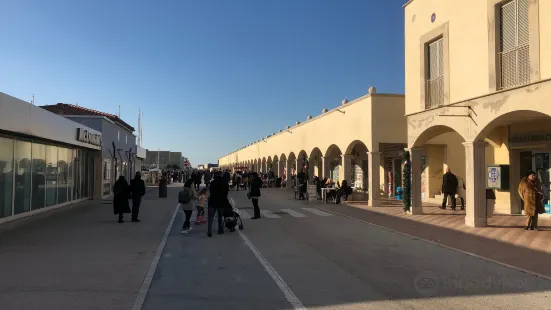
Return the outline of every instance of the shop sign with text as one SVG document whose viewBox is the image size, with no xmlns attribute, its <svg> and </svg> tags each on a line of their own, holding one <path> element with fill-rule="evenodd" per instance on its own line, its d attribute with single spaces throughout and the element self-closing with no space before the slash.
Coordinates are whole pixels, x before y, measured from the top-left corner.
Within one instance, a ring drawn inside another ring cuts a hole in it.
<svg viewBox="0 0 551 310">
<path fill-rule="evenodd" d="M 82 128 L 78 128 L 77 131 L 77 139 L 78 141 L 90 144 L 97 146 L 101 146 L 102 144 L 102 138 L 101 134 L 96 134 L 92 133 L 87 130 Z"/>
</svg>

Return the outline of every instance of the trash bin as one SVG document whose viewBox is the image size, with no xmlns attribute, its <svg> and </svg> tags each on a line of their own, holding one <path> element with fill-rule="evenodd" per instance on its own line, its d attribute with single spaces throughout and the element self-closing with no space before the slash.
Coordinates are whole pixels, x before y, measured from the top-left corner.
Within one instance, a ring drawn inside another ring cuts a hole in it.
<svg viewBox="0 0 551 310">
<path fill-rule="evenodd" d="M 396 189 L 396 193 L 395 196 L 397 200 L 401 200 L 402 196 L 402 187 L 398 186 Z"/>
<path fill-rule="evenodd" d="M 276 187 L 279 188 L 281 187 L 282 179 L 283 178 L 279 177 L 277 178 L 276 179 Z"/>
<path fill-rule="evenodd" d="M 494 190 L 490 189 L 486 189 L 486 208 L 487 208 L 486 212 L 487 218 L 491 218 L 493 217 L 495 202 L 496 198 Z"/>
</svg>

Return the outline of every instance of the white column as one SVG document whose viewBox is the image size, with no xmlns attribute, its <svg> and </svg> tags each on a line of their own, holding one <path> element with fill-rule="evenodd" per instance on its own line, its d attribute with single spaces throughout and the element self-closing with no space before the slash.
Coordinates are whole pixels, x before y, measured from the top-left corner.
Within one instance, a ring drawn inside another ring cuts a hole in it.
<svg viewBox="0 0 551 310">
<path fill-rule="evenodd" d="M 343 175 L 339 177 L 342 185 L 342 181 L 345 180 L 347 181 L 350 186 L 351 182 L 351 173 L 350 175 L 351 168 L 353 155 L 342 155 Z"/>
<path fill-rule="evenodd" d="M 485 165 L 485 142 L 474 141 L 472 142 L 464 142 L 463 144 L 465 148 L 466 156 L 465 155 L 466 163 L 466 210 L 465 225 L 472 227 L 483 227 L 487 225 L 486 202 Z"/>
<path fill-rule="evenodd" d="M 414 215 L 418 214 L 422 214 L 421 184 L 421 162 L 422 148 L 410 148 L 411 172 L 411 206 L 410 213 Z"/>
<path fill-rule="evenodd" d="M 377 207 L 381 205 L 380 196 L 380 162 L 381 152 L 368 152 L 368 166 L 369 164 L 368 173 L 368 192 L 369 198 L 368 205 L 373 207 Z"/>
</svg>

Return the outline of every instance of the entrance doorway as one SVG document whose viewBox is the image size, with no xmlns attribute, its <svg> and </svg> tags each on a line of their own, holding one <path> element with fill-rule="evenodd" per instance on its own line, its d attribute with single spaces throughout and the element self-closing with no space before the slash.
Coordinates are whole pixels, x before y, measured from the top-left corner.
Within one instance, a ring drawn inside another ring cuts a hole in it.
<svg viewBox="0 0 551 310">
<path fill-rule="evenodd" d="M 550 177 L 550 152 L 546 151 L 524 151 L 520 153 L 520 166 L 521 176 L 524 177 L 526 176 L 526 172 L 531 170 L 536 172 L 536 176 L 540 181 L 542 185 L 541 189 L 544 196 L 543 204 L 548 208 L 550 204 L 550 192 L 551 188 L 550 183 L 551 178 Z M 524 210 L 522 202 L 521 207 L 522 211 Z"/>
</svg>

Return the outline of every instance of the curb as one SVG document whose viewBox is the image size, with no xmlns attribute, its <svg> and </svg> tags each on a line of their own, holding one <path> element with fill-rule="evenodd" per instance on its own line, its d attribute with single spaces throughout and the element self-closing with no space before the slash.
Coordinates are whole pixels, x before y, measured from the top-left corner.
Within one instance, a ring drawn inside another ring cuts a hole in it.
<svg viewBox="0 0 551 310">
<path fill-rule="evenodd" d="M 540 278 L 551 281 L 551 277 L 543 274 L 532 271 L 518 267 L 489 258 L 470 252 L 459 249 L 439 243 L 395 230 L 390 228 L 372 223 L 352 216 L 347 215 L 337 212 L 325 209 L 319 206 L 313 206 L 313 207 L 323 211 L 344 217 L 350 219 L 355 220 L 368 225 L 382 229 L 405 236 L 411 238 L 426 242 L 430 244 L 434 245 L 450 250 L 454 251 L 473 257 L 490 262 L 506 267 Z M 285 197 L 281 195 L 268 193 L 266 194 L 270 195 L 275 196 L 289 200 L 296 200 L 294 199 Z M 299 202 L 303 204 L 307 204 L 302 202 L 297 200 Z"/>
</svg>

